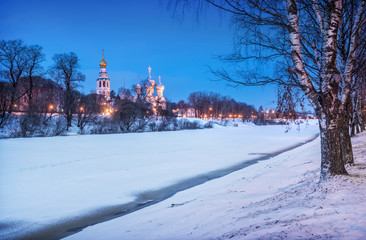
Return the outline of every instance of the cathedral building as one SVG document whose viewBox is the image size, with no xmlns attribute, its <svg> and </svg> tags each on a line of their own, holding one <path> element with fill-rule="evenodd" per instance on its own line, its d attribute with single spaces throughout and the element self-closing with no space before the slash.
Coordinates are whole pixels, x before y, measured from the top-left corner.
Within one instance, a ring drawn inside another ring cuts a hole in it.
<svg viewBox="0 0 366 240">
<path fill-rule="evenodd" d="M 143 92 L 143 87 L 139 82 L 135 88 L 136 97 L 131 100 L 136 101 L 138 97 L 142 97 L 143 99 L 151 104 L 151 108 L 155 111 L 159 107 L 165 110 L 166 108 L 166 100 L 163 94 L 165 86 L 161 82 L 161 78 L 159 75 L 159 82 L 156 86 L 156 83 L 153 79 L 151 75 L 151 68 L 149 65 L 148 69 L 149 73 L 148 77 L 148 81 Z M 107 101 L 111 100 L 110 99 L 110 80 L 107 73 L 106 69 L 107 63 L 104 58 L 104 49 L 102 59 L 99 64 L 100 68 L 99 76 L 96 81 L 97 84 L 96 89 L 96 93 L 104 96 Z M 121 93 L 121 98 L 125 98 L 122 95 L 125 93 Z M 156 95 L 154 94 L 156 89 Z M 140 96 L 144 93 L 144 96 Z"/>
<path fill-rule="evenodd" d="M 102 59 L 99 64 L 100 68 L 99 76 L 97 80 L 97 84 L 96 93 L 104 96 L 107 101 L 110 100 L 110 80 L 106 71 L 107 62 L 105 61 L 104 56 L 104 49 Z"/>
<path fill-rule="evenodd" d="M 164 86 L 161 82 L 161 78 L 159 75 L 159 82 L 156 86 L 156 82 L 153 79 L 151 75 L 151 69 L 152 69 L 149 65 L 148 72 L 149 70 L 148 82 L 146 86 L 145 87 L 145 97 L 144 95 L 145 100 L 151 103 L 152 109 L 157 109 L 155 108 L 160 107 L 165 110 L 166 108 L 166 100 L 164 96 L 163 97 Z M 135 88 L 136 96 L 138 96 L 142 94 L 142 87 L 140 83 L 138 83 Z M 155 88 L 156 90 L 156 96 L 155 93 Z"/>
</svg>

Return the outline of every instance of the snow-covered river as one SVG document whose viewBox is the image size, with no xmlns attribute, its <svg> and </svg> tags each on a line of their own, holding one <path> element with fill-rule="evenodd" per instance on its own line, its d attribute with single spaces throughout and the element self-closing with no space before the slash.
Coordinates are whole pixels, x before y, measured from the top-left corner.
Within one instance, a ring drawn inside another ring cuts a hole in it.
<svg viewBox="0 0 366 240">
<path fill-rule="evenodd" d="M 286 127 L 281 126 L 241 126 L 236 128 L 232 127 L 188 131 L 170 132 L 81 136 L 23 139 L 0 139 L 0 239 L 27 235 L 37 232 L 48 234 L 58 232 L 60 224 L 73 232 L 74 223 L 81 223 L 87 220 L 91 223 L 123 214 L 129 211 L 168 197 L 176 190 L 184 189 L 211 178 L 220 176 L 241 167 L 243 162 L 261 158 L 268 158 L 269 154 L 278 152 L 313 138 L 318 132 L 318 125 L 302 126 L 300 132 L 294 128 L 285 134 Z M 56 239 L 62 235 L 52 235 Z"/>
</svg>

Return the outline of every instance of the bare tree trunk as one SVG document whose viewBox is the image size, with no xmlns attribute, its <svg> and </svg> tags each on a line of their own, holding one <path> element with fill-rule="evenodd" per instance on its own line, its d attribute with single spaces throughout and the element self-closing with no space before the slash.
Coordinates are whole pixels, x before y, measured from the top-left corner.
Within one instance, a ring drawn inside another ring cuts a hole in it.
<svg viewBox="0 0 366 240">
<path fill-rule="evenodd" d="M 354 119 L 351 123 L 351 137 L 354 136 L 355 136 L 355 126 Z"/>
<path fill-rule="evenodd" d="M 355 124 L 356 112 L 355 107 L 357 99 L 356 94 L 357 93 L 353 93 L 351 96 L 351 107 L 350 124 L 350 131 L 351 137 L 355 136 Z"/>
<path fill-rule="evenodd" d="M 342 121 L 340 125 L 341 127 L 340 133 L 343 161 L 344 164 L 354 164 L 353 152 L 352 148 L 351 137 L 349 132 L 350 112 L 350 98 L 346 107 L 345 106 L 345 111 L 344 113 L 340 113 L 341 121 Z"/>
<path fill-rule="evenodd" d="M 329 178 L 330 175 L 348 174 L 344 166 L 341 147 L 340 132 L 340 121 L 339 117 L 335 117 L 327 122 L 327 119 L 319 119 L 320 132 L 321 144 L 321 180 L 325 180 Z"/>
<path fill-rule="evenodd" d="M 360 112 L 361 110 L 360 115 L 360 125 L 361 131 L 362 133 L 365 129 L 365 119 L 363 114 L 362 113 L 362 109 L 363 109 L 361 106 Z"/>
<path fill-rule="evenodd" d="M 34 86 L 33 82 L 33 78 L 31 74 L 29 77 L 29 89 L 28 100 L 29 98 L 28 108 L 31 109 L 33 108 L 33 84 Z"/>
</svg>

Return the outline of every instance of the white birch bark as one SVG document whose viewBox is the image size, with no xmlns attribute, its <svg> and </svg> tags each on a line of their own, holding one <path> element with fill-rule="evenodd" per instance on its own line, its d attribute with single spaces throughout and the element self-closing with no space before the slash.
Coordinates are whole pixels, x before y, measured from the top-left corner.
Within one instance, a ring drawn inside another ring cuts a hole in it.
<svg viewBox="0 0 366 240">
<path fill-rule="evenodd" d="M 289 38 L 291 45 L 291 55 L 296 74 L 301 86 L 309 100 L 314 107 L 319 119 L 321 138 L 321 179 L 327 179 L 330 175 L 337 174 L 347 174 L 343 162 L 340 139 L 340 121 L 338 91 L 341 77 L 336 64 L 337 54 L 337 41 L 338 27 L 341 16 L 342 8 L 342 0 L 335 0 L 324 22 L 319 24 L 323 26 L 322 43 L 322 48 L 323 54 L 322 58 L 321 71 L 322 84 L 320 94 L 315 90 L 305 66 L 301 51 L 301 45 L 298 14 L 296 0 L 286 0 L 289 25 L 290 25 L 289 34 Z"/>
</svg>

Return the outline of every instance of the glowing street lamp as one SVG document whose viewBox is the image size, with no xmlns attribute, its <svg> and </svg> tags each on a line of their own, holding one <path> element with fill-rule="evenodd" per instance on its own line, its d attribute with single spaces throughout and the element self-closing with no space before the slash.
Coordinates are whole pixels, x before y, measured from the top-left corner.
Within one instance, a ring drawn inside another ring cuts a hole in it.
<svg viewBox="0 0 366 240">
<path fill-rule="evenodd" d="M 49 109 L 52 110 L 54 109 L 54 106 L 53 105 L 49 105 Z"/>
<path fill-rule="evenodd" d="M 85 109 L 82 107 L 80 107 L 80 111 L 83 111 Z"/>
</svg>

